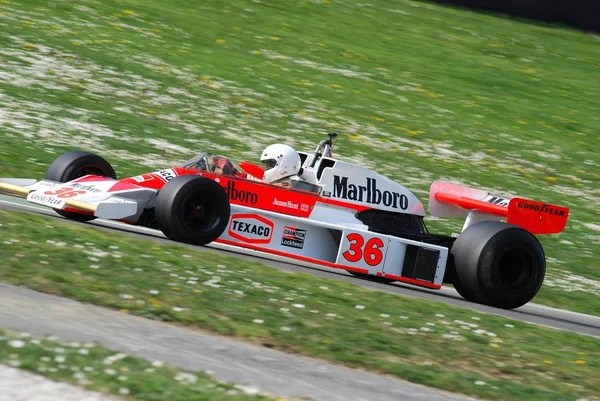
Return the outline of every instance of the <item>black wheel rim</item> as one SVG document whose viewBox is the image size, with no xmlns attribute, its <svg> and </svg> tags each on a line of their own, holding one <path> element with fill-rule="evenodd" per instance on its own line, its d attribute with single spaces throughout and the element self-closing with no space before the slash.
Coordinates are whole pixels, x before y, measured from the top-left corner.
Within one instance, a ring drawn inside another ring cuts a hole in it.
<svg viewBox="0 0 600 401">
<path fill-rule="evenodd" d="M 182 204 L 181 213 L 182 220 L 185 225 L 187 230 L 195 234 L 207 232 L 215 228 L 220 222 L 219 208 L 218 201 L 215 195 L 210 193 L 189 194 L 184 200 Z"/>
<path fill-rule="evenodd" d="M 107 175 L 101 168 L 94 166 L 85 166 L 76 170 L 71 179 L 72 180 L 83 177 L 87 175 L 107 176 Z"/>
<path fill-rule="evenodd" d="M 496 274 L 495 273 L 496 282 L 501 289 L 507 293 L 519 293 L 535 279 L 537 267 L 537 263 L 530 252 L 517 248 L 512 248 L 504 251 L 498 256 L 495 268 Z"/>
</svg>

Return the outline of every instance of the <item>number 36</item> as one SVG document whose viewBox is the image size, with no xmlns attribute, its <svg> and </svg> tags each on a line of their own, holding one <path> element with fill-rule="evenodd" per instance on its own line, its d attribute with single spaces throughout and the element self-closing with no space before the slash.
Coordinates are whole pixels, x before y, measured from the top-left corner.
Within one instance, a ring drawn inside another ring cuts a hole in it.
<svg viewBox="0 0 600 401">
<path fill-rule="evenodd" d="M 363 236 L 357 233 L 350 233 L 346 237 L 350 243 L 350 247 L 342 255 L 346 260 L 352 263 L 358 262 L 362 259 L 370 266 L 375 266 L 380 264 L 383 259 L 383 254 L 381 250 L 384 246 L 384 242 L 380 238 L 374 237 L 370 239 L 365 243 Z"/>
</svg>

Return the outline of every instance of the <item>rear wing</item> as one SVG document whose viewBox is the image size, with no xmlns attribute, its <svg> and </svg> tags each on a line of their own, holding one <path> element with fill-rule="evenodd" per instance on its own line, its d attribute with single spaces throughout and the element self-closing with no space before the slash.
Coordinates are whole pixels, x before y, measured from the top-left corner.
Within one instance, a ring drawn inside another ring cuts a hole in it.
<svg viewBox="0 0 600 401">
<path fill-rule="evenodd" d="M 439 217 L 462 217 L 467 216 L 469 221 L 494 220 L 506 219 L 507 223 L 517 225 L 534 234 L 553 234 L 561 232 L 566 226 L 569 212 L 569 208 L 517 197 L 508 197 L 491 194 L 486 191 L 467 187 L 442 181 L 436 181 L 430 186 L 429 207 L 431 215 Z M 471 218 L 474 212 L 480 216 L 477 220 Z M 468 226 L 467 222 L 463 228 Z"/>
</svg>

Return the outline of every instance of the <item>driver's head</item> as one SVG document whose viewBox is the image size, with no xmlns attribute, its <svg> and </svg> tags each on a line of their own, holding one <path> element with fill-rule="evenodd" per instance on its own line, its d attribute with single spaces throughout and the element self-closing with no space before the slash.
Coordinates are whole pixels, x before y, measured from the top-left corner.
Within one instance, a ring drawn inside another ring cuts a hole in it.
<svg viewBox="0 0 600 401">
<path fill-rule="evenodd" d="M 282 144 L 269 145 L 262 153 L 260 159 L 261 165 L 265 173 L 263 180 L 267 182 L 274 182 L 298 174 L 301 168 L 301 160 L 297 151 L 290 146 Z"/>
</svg>

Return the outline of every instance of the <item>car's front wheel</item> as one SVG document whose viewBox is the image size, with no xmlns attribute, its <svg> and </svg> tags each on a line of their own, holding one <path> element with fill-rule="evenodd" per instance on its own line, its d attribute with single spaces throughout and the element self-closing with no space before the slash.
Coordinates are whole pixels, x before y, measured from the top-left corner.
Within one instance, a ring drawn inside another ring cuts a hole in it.
<svg viewBox="0 0 600 401">
<path fill-rule="evenodd" d="M 116 174 L 112 166 L 103 158 L 93 153 L 82 151 L 72 151 L 59 156 L 50 166 L 47 171 L 44 178 L 53 181 L 63 183 L 68 182 L 87 175 L 95 175 L 117 179 Z M 92 215 L 85 214 L 55 209 L 56 212 L 64 217 L 79 221 L 89 221 L 97 218 Z"/>
<path fill-rule="evenodd" d="M 156 199 L 155 211 L 156 221 L 160 230 L 170 239 L 181 242 L 197 245 L 205 245 L 217 239 L 223 232 L 228 224 L 230 213 L 230 203 L 226 192 L 219 184 L 214 181 L 204 177 L 192 175 L 184 175 L 170 180 L 160 191 Z"/>
</svg>

